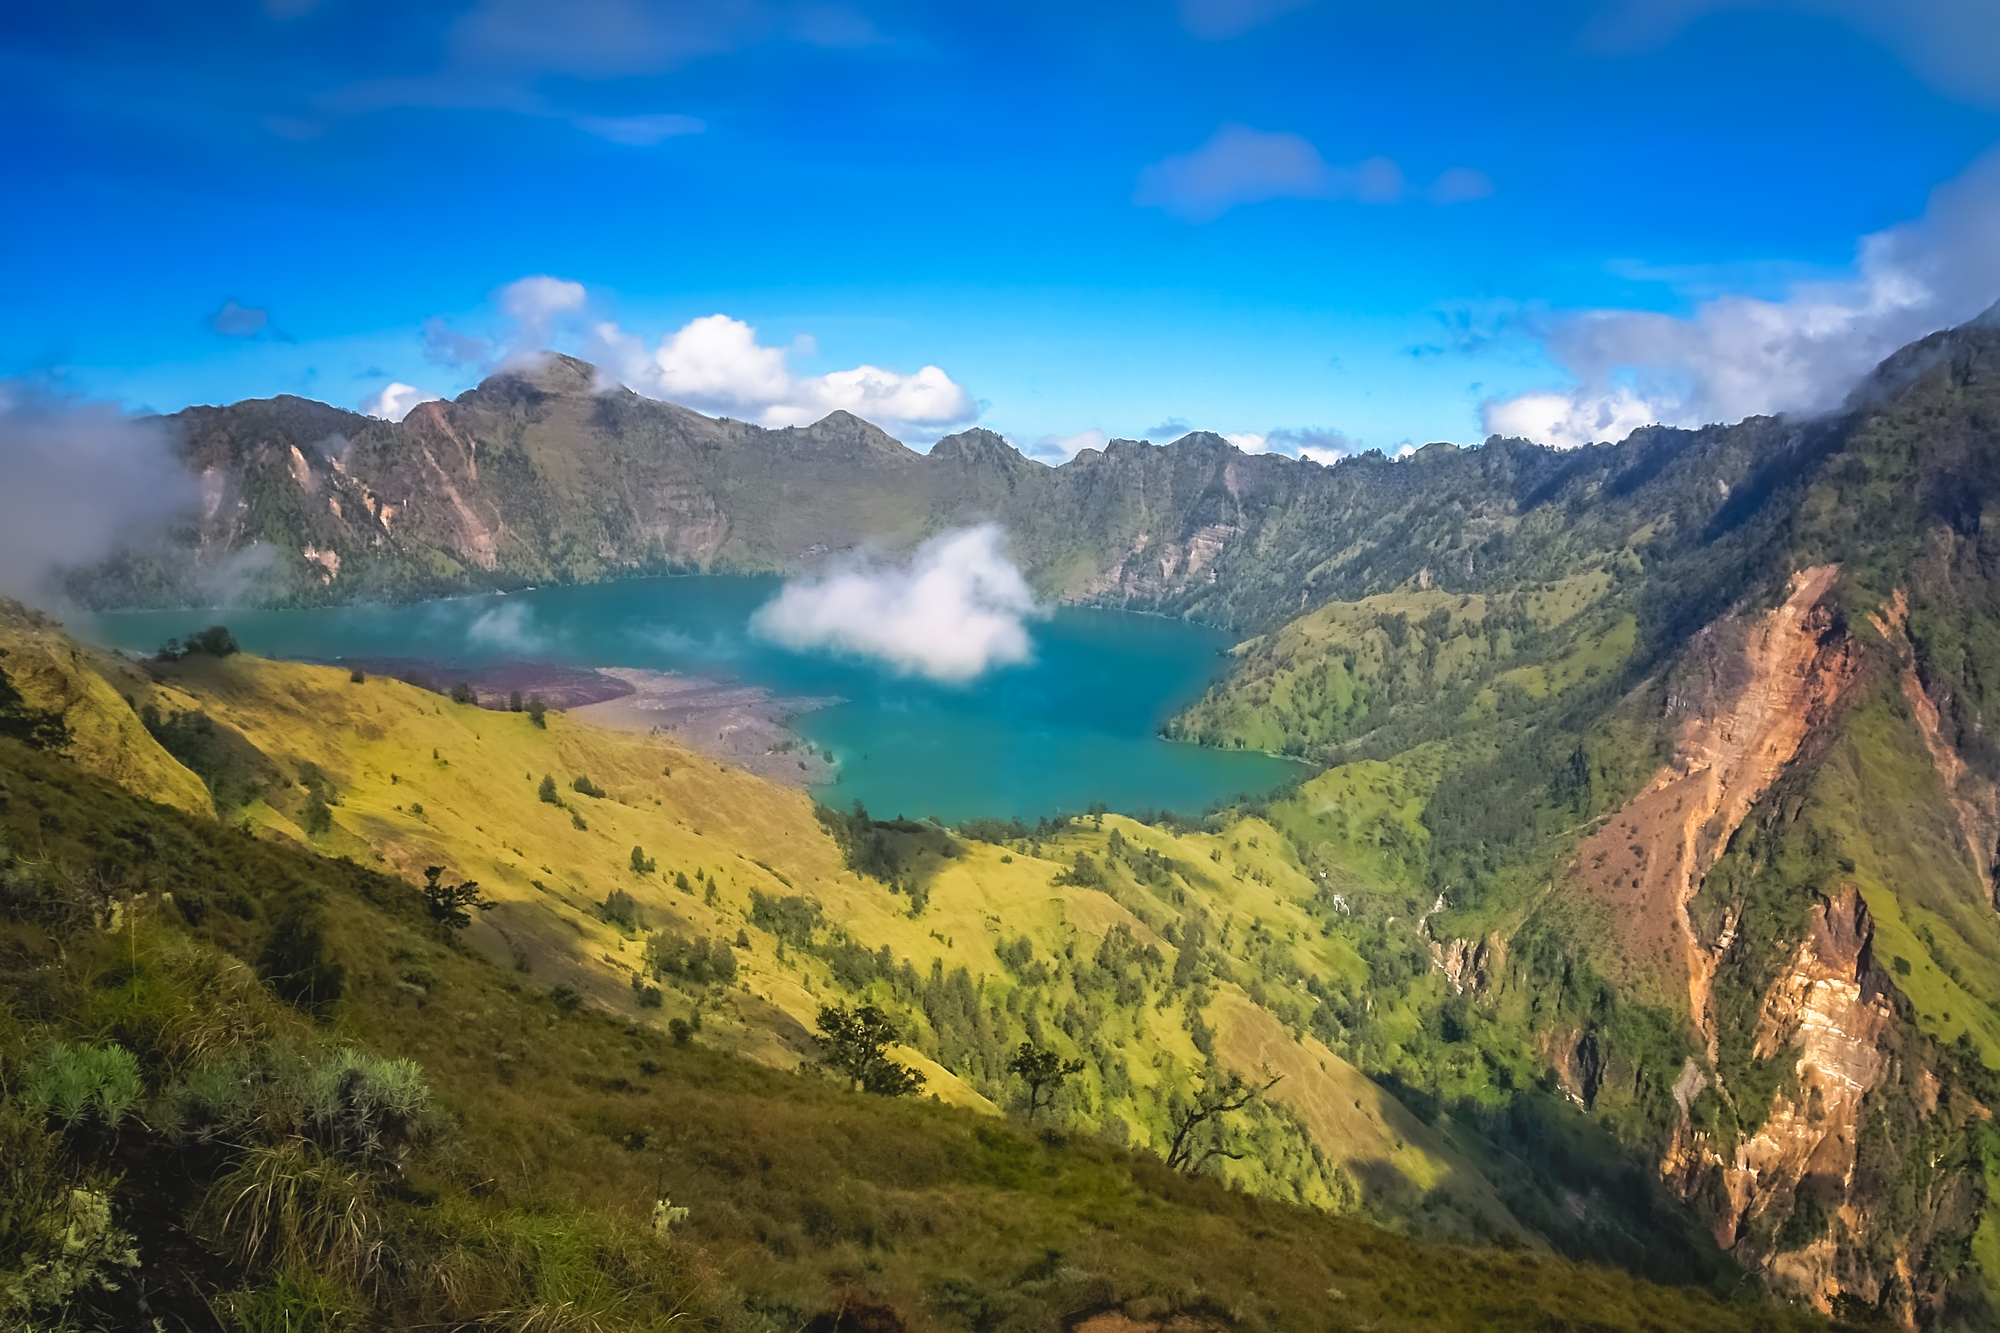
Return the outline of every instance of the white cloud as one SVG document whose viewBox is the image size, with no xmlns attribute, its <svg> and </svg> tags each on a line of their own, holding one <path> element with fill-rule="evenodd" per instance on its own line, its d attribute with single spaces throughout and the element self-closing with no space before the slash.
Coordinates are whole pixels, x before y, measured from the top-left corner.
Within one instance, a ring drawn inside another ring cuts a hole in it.
<svg viewBox="0 0 2000 1333">
<path fill-rule="evenodd" d="M 1483 415 L 1487 433 L 1529 439 L 1560 449 L 1576 448 L 1598 441 L 1620 441 L 1637 429 L 1658 420 L 1658 408 L 1636 396 L 1628 386 L 1617 386 L 1599 393 L 1584 394 L 1549 391 L 1533 392 L 1486 405 Z"/>
<path fill-rule="evenodd" d="M 200 495 L 195 477 L 177 461 L 163 425 L 156 419 L 134 419 L 107 405 L 73 402 L 20 383 L 0 382 L 0 588 L 15 596 L 38 600 L 47 590 L 44 580 L 58 568 L 91 564 L 144 541 L 165 521 L 196 509 Z"/>
<path fill-rule="evenodd" d="M 991 668 L 1030 661 L 1033 647 L 1025 622 L 1041 613 L 1025 580 L 1004 552 L 1005 534 L 996 524 L 985 524 L 940 534 L 918 548 L 906 566 L 848 569 L 818 579 L 794 580 L 752 617 L 753 632 L 794 651 L 827 651 L 875 659 L 902 673 L 953 683 L 969 681 Z"/>
<path fill-rule="evenodd" d="M 1329 465 L 1355 450 L 1356 442 L 1338 430 L 1321 427 L 1280 427 L 1267 432 L 1227 433 L 1222 438 L 1248 454 L 1272 453 Z"/>
<path fill-rule="evenodd" d="M 1024 452 L 1031 457 L 1060 464 L 1068 461 L 1085 449 L 1102 450 L 1108 442 L 1106 432 L 1097 428 L 1089 428 L 1071 435 L 1063 436 L 1052 434 L 1042 435 Z"/>
<path fill-rule="evenodd" d="M 2000 296 L 2000 148 L 1933 192 L 1925 216 L 1861 239 L 1849 278 L 1795 283 L 1782 301 L 1727 294 L 1701 302 L 1687 318 L 1636 310 L 1596 310 L 1560 317 L 1545 324 L 1543 338 L 1551 357 L 1577 380 L 1573 388 L 1539 388 L 1514 398 L 1489 402 L 1482 408 L 1489 433 L 1524 433 L 1553 445 L 1621 438 L 1636 425 L 1656 422 L 1689 427 L 1758 415 L 1831 409 L 1883 358 L 1916 338 L 1973 317 Z"/>
<path fill-rule="evenodd" d="M 1313 144 L 1295 133 L 1263 131 L 1228 121 L 1199 149 L 1169 156 L 1141 170 L 1132 201 L 1142 207 L 1158 207 L 1186 221 L 1199 224 L 1216 219 L 1236 206 L 1279 199 L 1353 200 L 1370 205 L 1395 204 L 1410 196 L 1412 190 L 1401 166 L 1389 157 L 1371 157 L 1351 167 L 1329 164 Z M 1442 173 L 1423 195 L 1435 204 L 1452 204 L 1487 197 L 1495 191 L 1491 178 L 1470 168 L 1454 167 Z"/>
<path fill-rule="evenodd" d="M 514 333 L 504 363 L 515 365 L 536 359 L 550 346 L 555 328 L 564 317 L 581 314 L 588 300 L 583 284 L 546 275 L 535 275 L 516 280 L 499 289 L 494 298 L 502 314 L 514 322 Z"/>
<path fill-rule="evenodd" d="M 395 422 L 403 420 L 413 408 L 421 402 L 438 400 L 441 396 L 395 380 L 359 403 L 359 410 L 367 415 Z"/>
<path fill-rule="evenodd" d="M 591 330 L 588 354 L 609 376 L 642 394 L 775 427 L 808 424 L 841 409 L 913 439 L 933 438 L 976 417 L 978 409 L 968 393 L 934 364 L 907 375 L 869 364 L 820 376 L 798 376 L 789 367 L 787 349 L 760 345 L 751 324 L 720 314 L 696 318 L 649 350 L 642 339 L 607 321 Z"/>
</svg>

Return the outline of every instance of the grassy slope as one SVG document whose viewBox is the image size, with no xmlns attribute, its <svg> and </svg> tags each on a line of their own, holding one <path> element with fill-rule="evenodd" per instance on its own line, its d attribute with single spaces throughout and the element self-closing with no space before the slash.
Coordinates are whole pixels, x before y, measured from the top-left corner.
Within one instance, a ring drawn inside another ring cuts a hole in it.
<svg viewBox="0 0 2000 1333">
<path fill-rule="evenodd" d="M 894 1307 L 909 1328 L 1030 1329 L 1105 1307 L 1150 1320 L 1179 1309 L 1198 1327 L 1295 1328 L 1322 1322 L 1381 1329 L 1525 1328 L 1710 1329 L 1812 1327 L 1811 1319 L 1738 1306 L 1521 1251 L 1472 1250 L 1413 1242 L 1364 1225 L 1170 1175 L 1154 1159 L 925 1102 L 887 1102 L 765 1068 L 701 1046 L 681 1047 L 619 1015 L 563 1008 L 427 923 L 408 884 L 148 805 L 62 762 L 0 741 L 0 827 L 9 846 L 40 845 L 52 864 L 92 869 L 112 898 L 139 887 L 184 889 L 190 869 L 214 888 L 240 887 L 235 906 L 191 928 L 161 899 L 143 895 L 120 909 L 121 932 L 46 924 L 15 895 L 1 931 L 8 957 L 39 965 L 6 974 L 0 1036 L 10 1071 L 52 1035 L 121 1040 L 140 1052 L 149 1093 L 202 1063 L 181 1038 L 220 1004 L 257 1021 L 231 1028 L 233 1043 L 316 1039 L 234 983 L 188 987 L 211 970 L 204 949 L 255 958 L 287 904 L 317 903 L 329 951 L 348 966 L 344 996 L 326 1016 L 328 1037 L 415 1058 L 460 1126 L 454 1153 L 418 1159 L 380 1205 L 391 1267 L 369 1292 L 310 1270 L 228 1265 L 177 1229 L 219 1167 L 210 1156 L 185 1161 L 137 1122 L 112 1141 L 68 1140 L 62 1150 L 154 1183 L 139 1194 L 114 1186 L 115 1216 L 137 1232 L 155 1311 L 202 1325 L 230 1287 L 292 1303 L 308 1288 L 355 1314 L 401 1326 L 441 1319 L 523 1328 L 557 1304 L 602 1328 L 653 1327 L 672 1309 L 684 1326 L 798 1326 L 818 1310 Z M 619 1265 L 662 1195 L 693 1210 L 664 1252 L 661 1295 L 621 1296 Z M 482 1237 L 509 1237 L 511 1305 L 481 1310 Z M 455 1288 L 418 1282 L 399 1264 L 427 1255 L 461 1277 Z M 596 1258 L 569 1245 L 573 1235 L 598 1236 Z"/>
</svg>

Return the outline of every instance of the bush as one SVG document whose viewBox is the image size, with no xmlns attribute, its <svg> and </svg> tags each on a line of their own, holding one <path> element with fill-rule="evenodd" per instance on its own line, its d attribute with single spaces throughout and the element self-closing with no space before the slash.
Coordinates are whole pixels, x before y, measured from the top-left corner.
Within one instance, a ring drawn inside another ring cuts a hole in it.
<svg viewBox="0 0 2000 1333">
<path fill-rule="evenodd" d="M 622 890 L 613 890 L 605 899 L 599 909 L 603 919 L 628 931 L 639 929 L 643 920 L 638 904 L 630 894 Z"/>
<path fill-rule="evenodd" d="M 0 736 L 18 740 L 34 749 L 60 751 L 66 748 L 70 740 L 70 733 L 61 713 L 30 708 L 8 679 L 4 672 L 0 672 Z"/>
<path fill-rule="evenodd" d="M 246 1149 L 303 1142 L 319 1155 L 370 1173 L 396 1172 L 414 1154 L 442 1138 L 448 1123 L 432 1103 L 427 1082 L 414 1061 L 383 1058 L 351 1047 L 308 1056 L 287 1045 L 272 1045 L 240 1059 L 223 1062 L 173 1084 L 161 1100 L 160 1115 L 169 1141 L 184 1144 L 224 1144 Z"/>
<path fill-rule="evenodd" d="M 345 968 L 330 957 L 326 949 L 323 906 L 311 892 L 294 895 L 278 913 L 258 961 L 259 972 L 282 999 L 299 1008 L 322 1012 L 338 1001 L 344 989 Z"/>
<path fill-rule="evenodd" d="M 572 790 L 580 794 L 597 799 L 603 799 L 606 795 L 605 790 L 592 782 L 587 775 L 579 775 L 572 782 Z"/>
<path fill-rule="evenodd" d="M 136 1108 L 144 1092 L 136 1060 L 129 1051 L 115 1044 L 100 1047 L 56 1042 L 29 1067 L 22 1091 L 22 1103 L 29 1112 L 59 1121 L 67 1130 L 91 1125 L 115 1130 L 123 1118 Z"/>
<path fill-rule="evenodd" d="M 650 875 L 656 870 L 656 863 L 651 859 L 646 857 L 642 847 L 635 845 L 631 852 L 630 864 L 633 874 Z"/>
<path fill-rule="evenodd" d="M 454 703 L 464 705 L 477 704 L 477 696 L 469 683 L 461 681 L 453 684 L 450 689 L 449 696 Z"/>
<path fill-rule="evenodd" d="M 648 939 L 644 956 L 646 965 L 653 976 L 670 975 L 681 977 L 701 986 L 715 982 L 727 984 L 736 980 L 738 964 L 733 951 L 726 942 L 704 936 L 687 937 L 670 930 L 656 933 Z"/>
<path fill-rule="evenodd" d="M 538 787 L 538 797 L 544 803 L 560 806 L 562 802 L 552 775 L 545 775 Z"/>
<path fill-rule="evenodd" d="M 531 695 L 526 704 L 525 711 L 532 724 L 538 728 L 546 728 L 546 707 L 539 695 Z"/>
<path fill-rule="evenodd" d="M 317 791 L 309 793 L 301 814 L 301 826 L 308 837 L 319 837 L 329 832 L 332 826 L 332 809 L 324 797 Z"/>
</svg>

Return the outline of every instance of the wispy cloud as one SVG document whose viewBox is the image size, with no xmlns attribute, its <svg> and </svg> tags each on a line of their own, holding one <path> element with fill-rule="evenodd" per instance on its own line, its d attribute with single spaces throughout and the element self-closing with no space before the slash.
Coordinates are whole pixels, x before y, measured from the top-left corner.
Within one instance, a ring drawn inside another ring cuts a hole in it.
<svg viewBox="0 0 2000 1333">
<path fill-rule="evenodd" d="M 1207 40 L 1221 40 L 1240 35 L 1287 13 L 1309 6 L 1315 0 L 1180 0 L 1179 13 L 1183 26 L 1194 36 Z"/>
<path fill-rule="evenodd" d="M 536 625 L 532 607 L 524 602 L 510 601 L 483 611 L 474 618 L 467 629 L 467 641 L 477 647 L 496 650 L 526 652 L 538 650 L 546 645 L 547 637 Z"/>
<path fill-rule="evenodd" d="M 1413 190 L 1399 163 L 1378 155 L 1351 166 L 1330 164 L 1310 141 L 1293 132 L 1260 130 L 1228 121 L 1206 142 L 1190 152 L 1171 155 L 1141 170 L 1132 201 L 1142 207 L 1157 207 L 1192 224 L 1212 221 L 1238 206 L 1281 199 L 1348 200 L 1374 205 L 1396 204 L 1417 195 L 1439 204 L 1462 203 L 1493 194 L 1493 182 L 1484 173 L 1461 167 L 1449 169 L 1422 191 Z"/>
<path fill-rule="evenodd" d="M 703 120 L 683 114 L 647 114 L 623 116 L 602 116 L 582 115 L 574 118 L 573 123 L 585 132 L 615 143 L 639 147 L 653 146 L 669 138 L 702 133 L 708 128 Z"/>
<path fill-rule="evenodd" d="M 1041 613 L 1023 576 L 1005 553 L 1005 535 L 997 525 L 987 524 L 940 534 L 920 546 L 907 564 L 889 567 L 859 567 L 790 583 L 752 618 L 753 632 L 794 651 L 827 651 L 880 661 L 898 672 L 953 683 L 967 682 L 993 668 L 1030 661 L 1033 647 L 1026 622 Z"/>
<path fill-rule="evenodd" d="M 155 418 L 133 418 L 106 404 L 79 402 L 24 382 L 0 382 L 0 589 L 29 600 L 46 600 L 50 575 L 59 569 L 91 564 L 144 543 L 172 519 L 196 510 L 199 494 L 195 477 L 176 459 L 162 424 Z"/>
<path fill-rule="evenodd" d="M 1705 300 L 1686 318 L 1639 310 L 1596 310 L 1545 319 L 1539 330 L 1551 357 L 1576 379 L 1572 387 L 1543 387 L 1483 405 L 1489 433 L 1520 435 L 1563 448 L 1622 437 L 1641 424 L 1696 426 L 1762 414 L 1821 411 L 1835 406 L 1883 357 L 1918 337 L 1973 317 L 2000 294 L 2000 148 L 1934 192 L 1923 217 L 1861 239 L 1849 277 L 1797 283 L 1778 301 L 1731 294 Z"/>
<path fill-rule="evenodd" d="M 244 306 L 232 298 L 207 317 L 207 324 L 217 333 L 230 338 L 251 339 L 265 337 L 284 342 L 293 342 L 293 338 L 274 324 L 267 308 Z"/>
<path fill-rule="evenodd" d="M 1950 96 L 1981 106 L 2000 107 L 2000 7 L 1983 0 L 1622 0 L 1610 7 L 1586 37 L 1589 45 L 1612 50 L 1642 48 L 1666 42 L 1705 15 L 1732 10 L 1784 10 L 1833 19 L 1894 52 L 1920 79 Z"/>
</svg>

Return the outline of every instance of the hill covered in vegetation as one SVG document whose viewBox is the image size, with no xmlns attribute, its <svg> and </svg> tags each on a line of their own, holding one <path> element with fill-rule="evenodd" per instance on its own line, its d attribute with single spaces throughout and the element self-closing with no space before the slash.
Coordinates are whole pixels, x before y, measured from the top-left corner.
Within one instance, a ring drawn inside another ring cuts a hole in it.
<svg viewBox="0 0 2000 1333">
<path fill-rule="evenodd" d="M 1318 773 L 1270 802 L 1145 823 L 1113 812 L 954 828 L 827 810 L 665 742 L 455 704 L 395 682 L 205 651 L 143 664 L 92 654 L 22 614 L 4 628 L 22 736 L 104 780 L 268 845 L 343 857 L 389 884 L 477 882 L 489 903 L 448 939 L 519 987 L 782 1077 L 825 1062 L 822 1019 L 869 1010 L 941 1114 L 1022 1123 L 1133 1172 L 1167 1161 L 1280 1215 L 1379 1226 L 1410 1244 L 1613 1265 L 1638 1279 L 1752 1300 L 1743 1284 L 1841 1318 L 1915 1328 L 1988 1328 L 2000 1303 L 2000 917 L 2000 765 L 1989 698 L 2000 675 L 2000 560 L 1987 519 L 2000 483 L 2000 328 L 1985 320 L 1906 348 L 1831 417 L 1640 433 L 1566 454 L 1506 440 L 1317 467 L 1192 436 L 1161 449 L 1124 441 L 1049 470 L 976 431 L 917 455 L 851 417 L 774 433 L 597 388 L 589 367 L 560 359 L 386 425 L 292 399 L 183 413 L 176 426 L 217 501 L 179 546 L 71 577 L 95 601 L 162 601 L 261 542 L 291 563 L 273 593 L 297 601 L 396 596 L 660 570 L 797 570 L 866 541 L 893 551 L 969 518 L 997 518 L 1045 595 L 1201 617 L 1247 631 L 1227 676 L 1168 727 L 1180 739 L 1302 756 Z M 951 1303 L 874 1239 L 808 1280 L 800 1242 L 755 1223 L 756 1248 L 801 1321 L 853 1299 L 907 1321 L 1001 1328 L 1016 1315 Z M 1085 1318 L 1251 1320 L 1250 1309 L 1132 1288 L 1095 1305 L 1049 1296 L 1021 1326 Z M 381 998 L 424 1010 L 435 969 L 419 959 Z M 1392 1327 L 1390 1306 L 1311 1317 Z"/>
<path fill-rule="evenodd" d="M 6 672 L 40 649 L 47 670 L 0 702 L 0 1171 L 0 1326 L 31 1328 L 964 1328 L 1813 1329 L 1818 1317 L 1775 1307 L 1687 1241 L 1671 1286 L 1553 1253 L 1527 1171 L 1510 1180 L 1443 1116 L 1430 1126 L 1309 1034 L 1284 1027 L 1290 971 L 1358 976 L 1362 963 L 1304 910 L 1310 892 L 1271 826 L 1243 820 L 1222 834 L 1152 828 L 1113 816 L 1055 826 L 948 831 L 838 816 L 662 743 L 450 703 L 398 683 L 208 653 L 136 665 L 69 648 L 49 624 L 16 611 L 5 626 Z M 784 1045 L 826 1003 L 883 1007 L 907 1043 L 891 1053 L 938 1085 L 939 1099 L 853 1092 Z M 180 780 L 68 745 L 121 711 L 204 778 L 222 817 L 161 803 Z M 1016 1036 L 1074 1060 L 1045 1110 L 999 1056 Z M 1205 1124 L 1188 1115 L 1248 1065 L 1268 1094 Z M 516 766 L 592 764 L 559 786 Z M 1598 1142 L 1586 1120 L 1551 1100 L 1580 1146 Z M 405 879 L 389 870 L 434 856 L 447 866 Z"/>
</svg>

